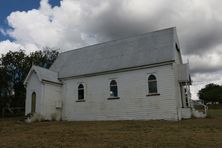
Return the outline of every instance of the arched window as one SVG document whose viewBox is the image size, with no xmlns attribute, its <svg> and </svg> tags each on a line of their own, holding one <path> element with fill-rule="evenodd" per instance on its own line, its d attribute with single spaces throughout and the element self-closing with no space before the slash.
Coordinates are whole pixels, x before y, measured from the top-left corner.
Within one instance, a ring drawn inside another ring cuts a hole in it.
<svg viewBox="0 0 222 148">
<path fill-rule="evenodd" d="M 31 106 L 31 113 L 35 113 L 36 111 L 36 93 L 34 92 L 32 93 Z"/>
<path fill-rule="evenodd" d="M 110 83 L 110 96 L 113 97 L 118 97 L 118 89 L 117 82 L 114 80 L 113 79 Z"/>
<path fill-rule="evenodd" d="M 84 100 L 84 85 L 83 84 L 79 84 L 78 89 L 78 100 Z"/>
<path fill-rule="evenodd" d="M 157 81 L 156 76 L 154 76 L 153 74 L 149 76 L 148 79 L 148 86 L 149 94 L 153 94 L 157 93 Z"/>
</svg>

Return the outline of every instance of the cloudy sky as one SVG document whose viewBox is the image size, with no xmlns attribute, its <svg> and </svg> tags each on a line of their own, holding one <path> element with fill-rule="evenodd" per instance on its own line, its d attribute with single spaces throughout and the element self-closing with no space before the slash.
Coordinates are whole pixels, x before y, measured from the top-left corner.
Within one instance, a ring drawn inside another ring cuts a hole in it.
<svg viewBox="0 0 222 148">
<path fill-rule="evenodd" d="M 74 49 L 85 46 L 110 40 L 170 27 L 177 27 L 178 34 L 184 62 L 189 61 L 192 75 L 193 85 L 192 87 L 193 99 L 197 99 L 196 92 L 207 83 L 213 83 L 222 84 L 222 1 L 216 0 L 10 0 L 0 1 L 0 54 L 5 53 L 10 50 L 25 49 L 27 53 L 41 49 L 46 46 L 53 48 L 59 48 L 63 51 Z"/>
</svg>

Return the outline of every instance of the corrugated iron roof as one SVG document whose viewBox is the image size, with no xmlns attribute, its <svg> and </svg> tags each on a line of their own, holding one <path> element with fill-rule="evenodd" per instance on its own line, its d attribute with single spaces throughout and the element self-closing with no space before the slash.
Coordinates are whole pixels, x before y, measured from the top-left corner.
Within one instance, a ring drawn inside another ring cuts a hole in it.
<svg viewBox="0 0 222 148">
<path fill-rule="evenodd" d="M 58 57 L 54 63 L 50 68 L 51 71 L 59 72 L 59 78 L 63 78 L 83 75 L 109 71 L 121 69 L 146 65 L 158 63 L 175 60 L 174 49 L 174 38 L 175 28 L 169 28 L 162 30 L 148 33 L 137 36 L 131 37 L 124 39 L 116 40 L 94 45 L 61 53 Z"/>
<path fill-rule="evenodd" d="M 38 78 L 39 76 L 40 81 L 44 81 L 44 80 L 56 83 L 61 83 L 58 79 L 58 72 L 50 71 L 52 70 L 46 69 L 38 66 L 34 66 L 33 64 L 31 71 L 33 69 L 37 74 Z"/>
</svg>

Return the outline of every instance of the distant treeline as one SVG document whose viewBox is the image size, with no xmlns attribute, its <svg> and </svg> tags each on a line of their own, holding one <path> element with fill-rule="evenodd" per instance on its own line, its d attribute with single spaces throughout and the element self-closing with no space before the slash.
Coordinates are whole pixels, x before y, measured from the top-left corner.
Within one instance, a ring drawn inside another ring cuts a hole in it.
<svg viewBox="0 0 222 148">
<path fill-rule="evenodd" d="M 49 48 L 44 48 L 44 50 L 41 50 L 33 52 L 29 54 L 24 54 L 26 53 L 22 50 L 18 51 L 13 51 L 15 52 L 10 51 L 6 54 L 2 54 L 0 58 L 0 114 L 1 112 L 0 117 L 4 115 L 2 114 L 9 115 L 17 115 L 19 111 L 21 115 L 23 110 L 24 113 L 26 89 L 23 84 L 24 80 L 26 77 L 32 65 L 37 65 L 42 67 L 49 68 L 57 57 L 58 55 L 58 50 L 53 50 Z"/>
</svg>

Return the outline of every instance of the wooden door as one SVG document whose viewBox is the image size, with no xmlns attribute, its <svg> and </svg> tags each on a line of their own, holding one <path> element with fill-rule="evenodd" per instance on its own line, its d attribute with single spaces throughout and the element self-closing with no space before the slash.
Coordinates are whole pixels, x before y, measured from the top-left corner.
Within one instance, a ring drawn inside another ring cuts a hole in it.
<svg viewBox="0 0 222 148">
<path fill-rule="evenodd" d="M 36 111 L 36 93 L 34 92 L 33 91 L 32 96 L 31 109 L 31 113 L 37 112 Z"/>
</svg>

